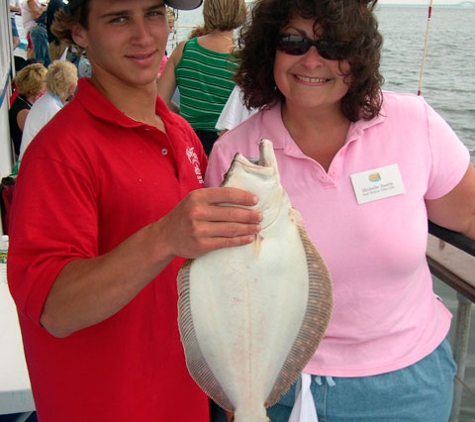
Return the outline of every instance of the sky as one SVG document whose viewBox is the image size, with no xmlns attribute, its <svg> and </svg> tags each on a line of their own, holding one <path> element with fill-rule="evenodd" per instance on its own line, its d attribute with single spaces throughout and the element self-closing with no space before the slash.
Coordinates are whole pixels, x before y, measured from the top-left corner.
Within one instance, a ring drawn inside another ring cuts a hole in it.
<svg viewBox="0 0 475 422">
<path fill-rule="evenodd" d="M 424 4 L 428 5 L 430 4 L 430 0 L 379 0 L 378 3 L 383 4 Z M 433 4 L 457 4 L 461 2 L 463 0 L 433 0 Z"/>
</svg>

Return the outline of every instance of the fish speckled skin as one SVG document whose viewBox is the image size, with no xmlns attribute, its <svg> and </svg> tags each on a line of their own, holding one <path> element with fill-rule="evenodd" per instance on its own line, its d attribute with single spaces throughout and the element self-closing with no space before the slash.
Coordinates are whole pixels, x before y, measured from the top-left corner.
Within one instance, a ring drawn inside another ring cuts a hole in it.
<svg viewBox="0 0 475 422">
<path fill-rule="evenodd" d="M 262 230 L 253 243 L 245 246 L 217 250 L 185 263 L 178 276 L 179 302 L 179 326 L 190 373 L 201 388 L 222 407 L 233 412 L 235 422 L 267 422 L 266 408 L 275 403 L 297 378 L 319 345 L 330 319 L 333 302 L 330 275 L 321 257 L 310 240 L 301 222 L 299 213 L 293 209 L 280 181 L 272 144 L 268 139 L 260 142 L 260 157 L 258 162 L 249 160 L 237 153 L 222 185 L 237 187 L 254 192 L 260 200 L 255 207 L 263 212 Z"/>
</svg>

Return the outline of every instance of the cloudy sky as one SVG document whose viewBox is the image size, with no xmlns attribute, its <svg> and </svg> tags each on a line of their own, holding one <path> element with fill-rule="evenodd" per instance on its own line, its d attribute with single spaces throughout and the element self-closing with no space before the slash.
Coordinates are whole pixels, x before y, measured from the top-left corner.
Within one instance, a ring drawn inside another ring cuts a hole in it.
<svg viewBox="0 0 475 422">
<path fill-rule="evenodd" d="M 379 0 L 379 3 L 384 4 L 424 4 L 428 5 L 430 4 L 430 0 Z M 457 4 L 461 2 L 463 0 L 433 0 L 433 5 L 440 4 Z"/>
</svg>

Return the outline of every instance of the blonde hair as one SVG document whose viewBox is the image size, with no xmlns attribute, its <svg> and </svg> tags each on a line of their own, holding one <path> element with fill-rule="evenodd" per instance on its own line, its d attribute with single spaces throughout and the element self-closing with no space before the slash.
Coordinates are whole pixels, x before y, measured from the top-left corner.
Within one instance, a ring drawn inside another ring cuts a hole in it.
<svg viewBox="0 0 475 422">
<path fill-rule="evenodd" d="M 203 6 L 203 10 L 204 26 L 207 30 L 212 31 L 218 29 L 223 31 L 235 29 L 241 26 L 245 22 L 247 14 L 247 8 L 244 0 L 205 0 Z"/>
<path fill-rule="evenodd" d="M 173 9 L 167 6 L 166 9 L 166 15 L 167 21 L 169 25 L 175 22 L 176 18 L 175 13 Z"/>
<path fill-rule="evenodd" d="M 26 97 L 39 95 L 44 89 L 45 83 L 45 78 L 47 73 L 47 69 L 40 63 L 34 63 L 26 66 L 17 73 L 14 82 L 18 90 L 18 94 Z"/>
<path fill-rule="evenodd" d="M 77 85 L 78 77 L 78 72 L 77 68 L 72 62 L 56 60 L 49 65 L 46 77 L 46 89 L 61 98 L 67 96 L 72 85 Z"/>
</svg>

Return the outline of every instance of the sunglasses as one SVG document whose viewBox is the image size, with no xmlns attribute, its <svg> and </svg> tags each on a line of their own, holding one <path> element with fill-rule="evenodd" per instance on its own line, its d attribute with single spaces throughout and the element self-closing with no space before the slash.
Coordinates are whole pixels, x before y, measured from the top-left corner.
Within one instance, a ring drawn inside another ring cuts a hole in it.
<svg viewBox="0 0 475 422">
<path fill-rule="evenodd" d="M 322 58 L 330 60 L 343 60 L 349 58 L 351 51 L 351 47 L 348 43 L 340 42 L 332 42 L 322 39 L 313 41 L 308 38 L 297 35 L 280 34 L 277 49 L 285 54 L 294 55 L 302 55 L 308 52 L 308 50 L 314 45 Z"/>
</svg>

